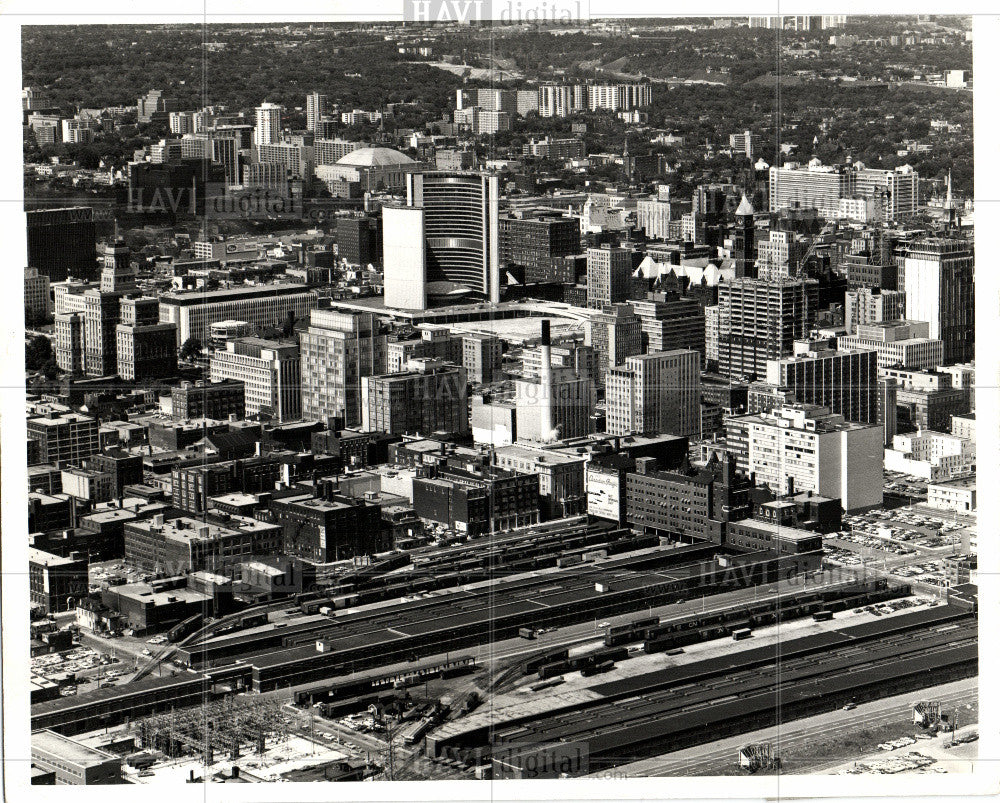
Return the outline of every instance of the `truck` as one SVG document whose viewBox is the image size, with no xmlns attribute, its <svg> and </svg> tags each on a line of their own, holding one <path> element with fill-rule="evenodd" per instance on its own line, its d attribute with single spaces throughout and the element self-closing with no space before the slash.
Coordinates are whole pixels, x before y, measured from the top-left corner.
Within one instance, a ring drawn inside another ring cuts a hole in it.
<svg viewBox="0 0 1000 803">
<path fill-rule="evenodd" d="M 824 621 L 828 621 L 833 619 L 832 611 L 828 610 L 822 610 L 816 611 L 813 615 L 813 620 L 817 622 Z"/>
<path fill-rule="evenodd" d="M 536 638 L 536 631 L 532 628 L 523 627 L 518 629 L 518 636 L 525 639 L 532 640 Z"/>
<path fill-rule="evenodd" d="M 736 629 L 732 633 L 732 637 L 734 641 L 746 639 L 751 637 L 752 633 L 750 628 L 745 627 Z"/>
</svg>

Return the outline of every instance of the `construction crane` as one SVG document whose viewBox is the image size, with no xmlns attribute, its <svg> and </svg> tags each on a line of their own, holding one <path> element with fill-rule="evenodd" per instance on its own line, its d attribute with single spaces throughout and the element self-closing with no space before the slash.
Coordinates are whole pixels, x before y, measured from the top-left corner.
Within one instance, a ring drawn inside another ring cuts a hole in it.
<svg viewBox="0 0 1000 803">
<path fill-rule="evenodd" d="M 819 233 L 812 238 L 808 247 L 804 255 L 799 261 L 797 269 L 797 277 L 804 274 L 806 264 L 826 236 L 837 230 L 837 220 L 831 220 L 826 223 Z"/>
</svg>

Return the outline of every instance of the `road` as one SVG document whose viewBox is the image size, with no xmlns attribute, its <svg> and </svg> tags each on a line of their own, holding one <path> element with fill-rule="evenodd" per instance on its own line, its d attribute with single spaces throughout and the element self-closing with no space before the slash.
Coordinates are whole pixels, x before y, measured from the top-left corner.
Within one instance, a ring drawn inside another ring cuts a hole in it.
<svg viewBox="0 0 1000 803">
<path fill-rule="evenodd" d="M 778 755 L 783 751 L 816 739 L 848 734 L 862 728 L 898 721 L 910 721 L 911 703 L 919 699 L 939 700 L 947 706 L 970 702 L 977 697 L 978 678 L 967 678 L 927 689 L 861 704 L 851 711 L 840 710 L 795 721 L 620 766 L 608 772 L 615 777 L 648 777 L 710 775 L 735 766 L 740 746 L 754 742 L 772 742 Z M 812 773 L 850 761 L 855 756 L 838 755 L 799 771 Z M 606 773 L 598 773 L 593 777 L 600 777 Z"/>
</svg>

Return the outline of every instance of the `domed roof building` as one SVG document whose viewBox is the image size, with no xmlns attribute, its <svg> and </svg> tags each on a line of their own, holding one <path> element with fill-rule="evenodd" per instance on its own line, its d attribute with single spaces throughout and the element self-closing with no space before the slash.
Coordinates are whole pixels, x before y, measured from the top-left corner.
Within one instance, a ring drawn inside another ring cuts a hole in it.
<svg viewBox="0 0 1000 803">
<path fill-rule="evenodd" d="M 339 159 L 335 165 L 317 165 L 315 172 L 317 179 L 325 183 L 329 191 L 336 197 L 358 197 L 365 192 L 405 190 L 406 185 L 406 175 L 424 169 L 425 165 L 394 149 L 383 147 L 365 147 L 350 152 Z"/>
<path fill-rule="evenodd" d="M 337 161 L 337 165 L 348 165 L 358 167 L 388 167 L 396 165 L 414 164 L 415 160 L 397 150 L 384 147 L 366 147 L 349 152 Z"/>
</svg>

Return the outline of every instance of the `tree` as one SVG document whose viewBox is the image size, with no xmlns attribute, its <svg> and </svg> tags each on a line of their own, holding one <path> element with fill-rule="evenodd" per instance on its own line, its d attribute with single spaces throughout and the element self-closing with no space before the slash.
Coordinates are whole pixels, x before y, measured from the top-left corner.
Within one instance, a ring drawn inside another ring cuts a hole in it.
<svg viewBox="0 0 1000 803">
<path fill-rule="evenodd" d="M 53 380 L 57 378 L 61 372 L 54 358 L 50 358 L 41 366 L 40 371 L 41 375 L 47 380 Z"/>
<path fill-rule="evenodd" d="M 40 370 L 47 362 L 53 358 L 53 353 L 51 344 L 47 338 L 38 334 L 30 340 L 26 346 L 25 351 L 25 365 L 27 369 L 33 371 Z"/>
<path fill-rule="evenodd" d="M 181 348 L 179 356 L 183 360 L 189 361 L 201 354 L 203 347 L 201 341 L 194 337 L 189 337 L 184 343 Z"/>
</svg>

